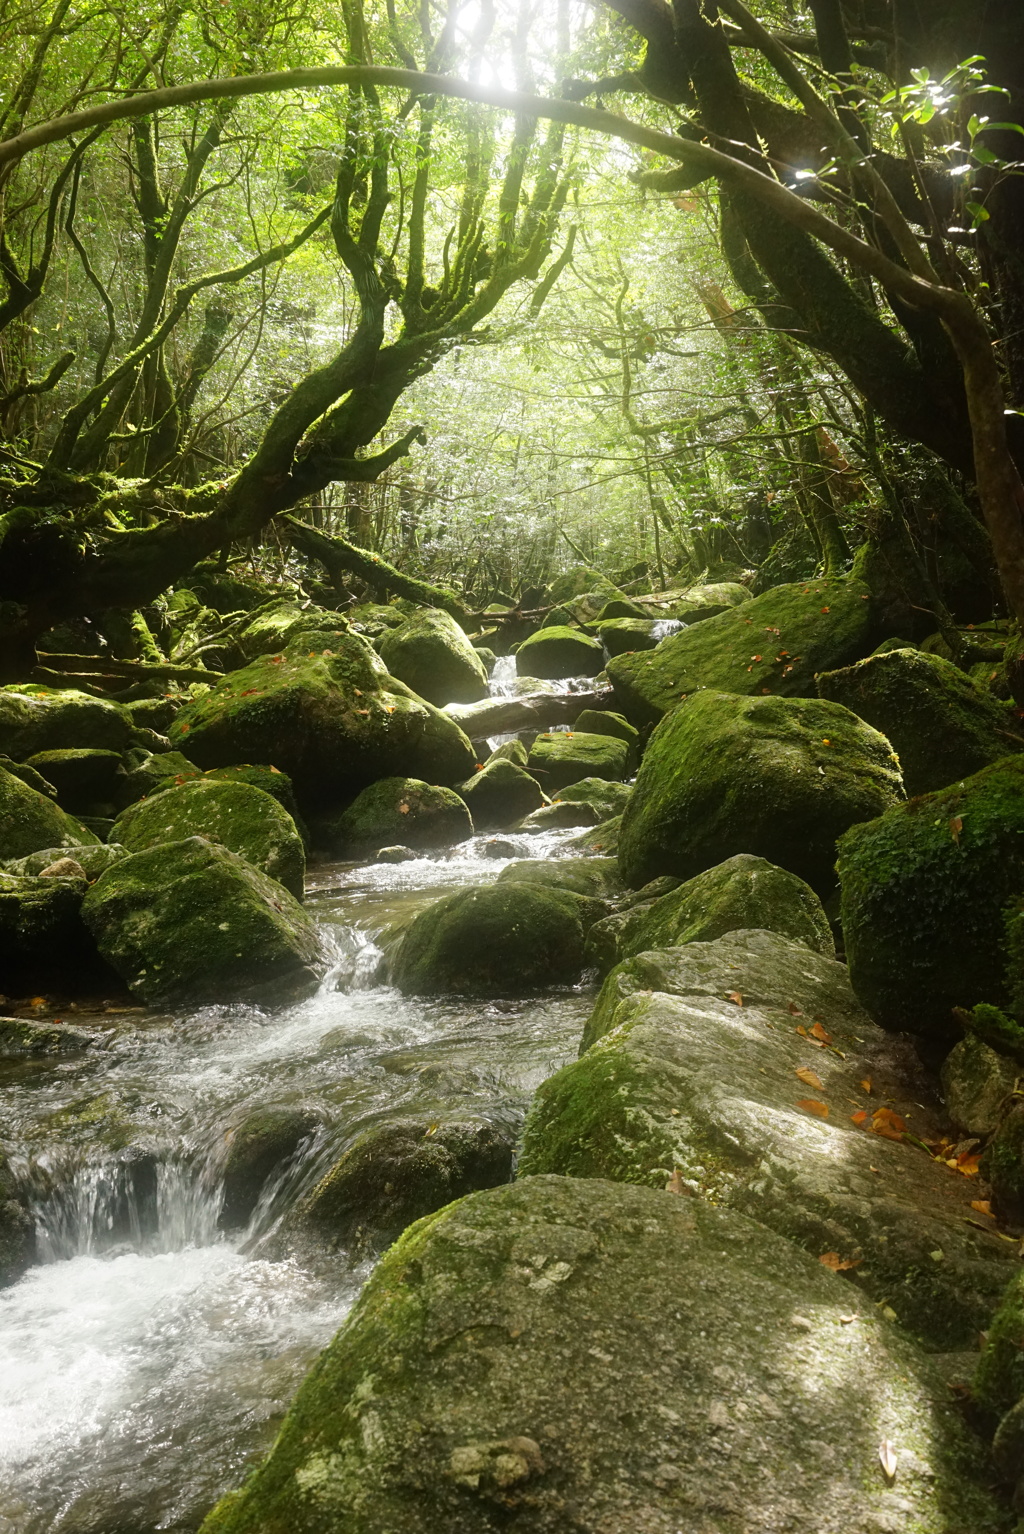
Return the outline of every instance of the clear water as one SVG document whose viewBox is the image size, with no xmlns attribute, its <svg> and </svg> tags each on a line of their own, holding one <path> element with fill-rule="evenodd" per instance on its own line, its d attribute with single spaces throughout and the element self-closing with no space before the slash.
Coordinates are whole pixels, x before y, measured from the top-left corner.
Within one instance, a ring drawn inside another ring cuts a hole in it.
<svg viewBox="0 0 1024 1534">
<path fill-rule="evenodd" d="M 0 1120 L 13 1165 L 35 1190 L 40 1263 L 0 1297 L 0 1534 L 141 1534 L 193 1530 L 218 1494 L 241 1481 L 250 1462 L 264 1452 L 296 1387 L 353 1302 L 366 1272 L 340 1254 L 296 1256 L 280 1238 L 290 1207 L 359 1131 L 382 1116 L 466 1111 L 516 1129 L 538 1083 L 573 1055 L 593 994 L 583 988 L 500 1002 L 406 999 L 376 981 L 380 936 L 446 891 L 495 878 L 505 863 L 486 858 L 484 837 L 442 856 L 396 865 L 316 869 L 306 901 L 336 941 L 338 965 L 315 997 L 273 1014 L 245 1006 L 206 1008 L 181 1016 L 144 1012 L 118 1018 L 78 1019 L 110 1028 L 108 1046 L 62 1062 L 22 1062 L 0 1066 Z M 312 1107 L 323 1123 L 265 1190 L 246 1230 L 226 1236 L 219 1228 L 222 1193 L 219 1172 L 226 1133 L 250 1108 L 263 1104 Z M 555 857 L 573 832 L 521 838 L 526 855 Z"/>
</svg>

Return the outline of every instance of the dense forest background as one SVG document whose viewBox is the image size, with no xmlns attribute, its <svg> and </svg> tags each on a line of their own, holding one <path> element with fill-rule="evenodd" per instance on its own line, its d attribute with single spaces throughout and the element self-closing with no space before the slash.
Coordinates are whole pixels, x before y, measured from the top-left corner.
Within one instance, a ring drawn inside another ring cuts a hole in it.
<svg viewBox="0 0 1024 1534">
<path fill-rule="evenodd" d="M 629 0 L 479 0 L 474 3 L 190 4 L 110 10 L 59 0 L 49 14 L 10 3 L 0 19 L 4 56 L 0 350 L 0 651 L 6 680 L 70 675 L 69 653 L 120 658 L 120 686 L 147 680 L 146 667 L 198 666 L 218 615 L 168 628 L 174 588 L 218 574 L 222 617 L 229 574 L 290 582 L 337 607 L 390 588 L 352 548 L 407 576 L 457 590 L 464 609 L 551 603 L 559 575 L 584 564 L 637 591 L 730 574 L 759 589 L 819 571 L 838 574 L 867 543 L 875 586 L 891 592 L 919 637 L 936 630 L 962 665 L 987 657 L 971 627 L 1024 611 L 1024 240 L 1023 33 L 1013 0 L 813 0 L 812 4 Z M 272 83 L 269 73 L 355 68 L 354 83 Z M 235 96 L 182 101 L 187 86 L 230 78 Z M 509 90 L 538 100 L 536 115 L 509 110 Z"/>
</svg>

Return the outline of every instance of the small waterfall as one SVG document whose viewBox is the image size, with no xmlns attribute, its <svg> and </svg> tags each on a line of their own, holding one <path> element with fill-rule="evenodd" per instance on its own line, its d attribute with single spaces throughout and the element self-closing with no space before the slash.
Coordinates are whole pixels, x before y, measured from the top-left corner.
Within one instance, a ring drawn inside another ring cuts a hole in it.
<svg viewBox="0 0 1024 1534">
<path fill-rule="evenodd" d="M 222 1196 L 219 1180 L 208 1178 L 205 1166 L 182 1160 L 161 1161 L 145 1154 L 81 1166 L 34 1206 L 39 1260 L 47 1264 L 82 1256 L 96 1256 L 120 1247 L 151 1252 L 170 1252 L 215 1243 Z"/>
<path fill-rule="evenodd" d="M 488 684 L 490 696 L 497 698 L 515 697 L 517 676 L 515 655 L 499 656 L 495 661 Z"/>
<path fill-rule="evenodd" d="M 680 620 L 665 618 L 656 621 L 651 633 L 653 638 L 659 642 L 684 630 L 688 625 Z"/>
</svg>

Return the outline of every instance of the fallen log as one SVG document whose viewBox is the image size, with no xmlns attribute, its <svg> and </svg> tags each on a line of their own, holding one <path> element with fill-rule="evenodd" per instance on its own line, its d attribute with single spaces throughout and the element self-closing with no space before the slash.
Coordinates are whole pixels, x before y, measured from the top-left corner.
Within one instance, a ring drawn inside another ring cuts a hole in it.
<svg viewBox="0 0 1024 1534">
<path fill-rule="evenodd" d="M 471 739 L 478 740 L 501 734 L 509 734 L 526 729 L 542 730 L 560 724 L 572 724 L 583 709 L 606 708 L 611 701 L 612 689 L 608 687 L 571 693 L 534 693 L 514 698 L 492 698 L 469 704 L 448 703 L 443 711 L 451 716 Z"/>
<path fill-rule="evenodd" d="M 167 662 L 158 663 L 116 659 L 104 656 L 71 655 L 37 652 L 39 664 L 35 669 L 39 673 L 46 673 L 45 680 L 57 675 L 78 677 L 130 679 L 134 681 L 166 679 L 189 682 L 204 682 L 215 683 L 222 679 L 222 673 L 196 667 Z"/>
<path fill-rule="evenodd" d="M 423 605 L 443 609 L 462 625 L 469 622 L 472 616 L 455 592 L 402 573 L 380 556 L 336 536 L 328 536 L 290 516 L 281 516 L 291 543 L 302 553 L 321 562 L 333 577 L 343 571 L 356 576 L 381 595 L 389 592 Z"/>
</svg>

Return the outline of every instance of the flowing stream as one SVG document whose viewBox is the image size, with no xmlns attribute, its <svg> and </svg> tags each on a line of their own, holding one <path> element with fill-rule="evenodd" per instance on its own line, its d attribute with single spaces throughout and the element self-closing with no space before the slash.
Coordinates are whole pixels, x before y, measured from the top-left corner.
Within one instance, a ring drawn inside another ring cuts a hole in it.
<svg viewBox="0 0 1024 1534">
<path fill-rule="evenodd" d="M 290 1210 L 358 1132 L 382 1117 L 471 1113 L 516 1130 L 536 1085 L 574 1054 L 593 994 L 584 987 L 505 1002 L 406 999 L 375 981 L 381 932 L 452 888 L 493 879 L 507 862 L 488 858 L 483 836 L 446 854 L 393 866 L 320 866 L 309 881 L 307 902 L 336 944 L 337 965 L 315 997 L 278 1012 L 228 1005 L 175 1016 L 132 1008 L 74 1020 L 106 1031 L 106 1044 L 62 1061 L 8 1061 L 0 1065 L 0 1118 L 15 1168 L 34 1188 L 40 1262 L 0 1298 L 0 1534 L 142 1534 L 193 1530 L 213 1501 L 265 1450 L 302 1376 L 349 1310 L 368 1269 L 339 1252 L 297 1256 L 281 1238 Z M 255 1106 L 303 1106 L 320 1122 L 265 1188 L 244 1232 L 220 1229 L 223 1190 L 219 1172 L 227 1132 Z M 573 832 L 518 837 L 522 856 L 555 857 Z"/>
</svg>

